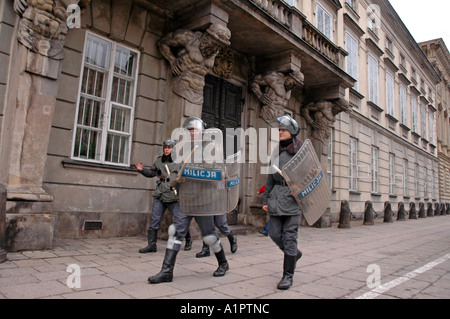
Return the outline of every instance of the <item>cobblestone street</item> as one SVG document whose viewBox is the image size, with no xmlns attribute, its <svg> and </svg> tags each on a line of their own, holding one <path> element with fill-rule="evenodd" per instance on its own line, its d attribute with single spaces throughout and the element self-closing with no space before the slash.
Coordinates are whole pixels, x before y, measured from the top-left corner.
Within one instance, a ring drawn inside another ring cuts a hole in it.
<svg viewBox="0 0 450 319">
<path fill-rule="evenodd" d="M 293 286 L 287 291 L 277 290 L 276 286 L 281 277 L 283 254 L 269 238 L 256 233 L 238 236 L 238 251 L 234 254 L 229 253 L 229 244 L 225 237 L 222 241 L 231 267 L 225 277 L 216 278 L 211 275 L 217 267 L 216 260 L 213 256 L 200 259 L 194 257 L 201 248 L 201 240 L 195 240 L 191 251 L 181 251 L 178 255 L 173 282 L 156 285 L 149 285 L 146 278 L 159 272 L 162 263 L 166 242 L 158 241 L 158 253 L 140 254 L 137 250 L 147 243 L 144 237 L 100 239 L 58 240 L 51 251 L 27 251 L 8 254 L 8 261 L 0 265 L 0 299 L 39 298 L 87 299 L 106 298 L 126 298 L 145 299 L 149 298 L 180 299 L 351 299 L 359 298 L 432 299 L 450 299 L 450 216 L 436 216 L 432 218 L 412 220 L 390 224 L 377 220 L 374 226 L 363 226 L 361 221 L 352 221 L 352 229 L 338 229 L 336 224 L 331 228 L 321 229 L 302 227 L 299 234 L 299 247 L 304 255 L 298 262 Z M 80 288 L 68 288 L 67 281 L 73 270 L 68 268 L 69 264 L 79 266 L 81 271 Z"/>
</svg>

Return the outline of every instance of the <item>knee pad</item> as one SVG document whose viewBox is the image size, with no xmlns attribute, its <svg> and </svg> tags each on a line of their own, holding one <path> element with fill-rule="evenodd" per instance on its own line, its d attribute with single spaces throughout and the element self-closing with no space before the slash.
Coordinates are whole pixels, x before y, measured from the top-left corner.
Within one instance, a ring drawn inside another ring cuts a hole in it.
<svg viewBox="0 0 450 319">
<path fill-rule="evenodd" d="M 176 228 L 174 224 L 172 224 L 169 226 L 168 233 L 169 236 L 167 244 L 167 248 L 171 250 L 179 251 L 182 243 L 181 241 L 177 240 L 175 236 L 176 232 Z"/>
<path fill-rule="evenodd" d="M 214 235 L 208 235 L 203 237 L 203 241 L 209 246 L 210 246 L 213 252 L 216 253 L 220 252 L 222 250 L 222 246 L 220 241 L 219 238 Z"/>
</svg>

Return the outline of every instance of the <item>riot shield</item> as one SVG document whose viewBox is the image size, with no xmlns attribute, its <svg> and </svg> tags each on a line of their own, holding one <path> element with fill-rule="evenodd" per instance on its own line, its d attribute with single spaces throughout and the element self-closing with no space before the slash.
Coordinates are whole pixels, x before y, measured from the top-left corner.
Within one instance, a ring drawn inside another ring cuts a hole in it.
<svg viewBox="0 0 450 319">
<path fill-rule="evenodd" d="M 326 176 L 321 167 L 321 165 L 310 140 L 308 138 L 294 157 L 282 167 L 282 174 L 286 181 L 294 197 L 298 203 L 308 224 L 313 225 L 323 214 L 329 205 L 331 197 L 331 191 Z"/>
<path fill-rule="evenodd" d="M 239 150 L 236 154 L 228 156 L 226 160 L 225 167 L 226 184 L 227 198 L 227 203 L 228 207 L 227 212 L 229 212 L 236 208 L 238 204 L 239 200 L 240 171 L 240 157 L 241 153 Z"/>
<path fill-rule="evenodd" d="M 197 145 L 201 145 L 194 153 L 191 161 L 185 165 L 181 175 L 181 184 L 178 192 L 181 211 L 188 216 L 208 216 L 221 215 L 227 213 L 236 207 L 239 196 L 239 171 L 238 162 L 231 159 L 229 163 L 223 159 L 223 145 L 222 132 L 218 129 L 209 129 L 204 132 L 201 142 L 197 140 L 192 142 L 192 146 Z M 178 168 L 181 169 L 183 165 L 181 163 Z"/>
</svg>

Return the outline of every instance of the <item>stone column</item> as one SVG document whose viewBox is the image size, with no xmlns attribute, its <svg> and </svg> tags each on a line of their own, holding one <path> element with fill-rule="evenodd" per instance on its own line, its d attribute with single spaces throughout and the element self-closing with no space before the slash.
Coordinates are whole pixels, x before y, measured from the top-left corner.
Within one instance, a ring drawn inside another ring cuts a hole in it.
<svg viewBox="0 0 450 319">
<path fill-rule="evenodd" d="M 20 18 L 16 34 L 17 42 L 13 51 L 14 58 L 11 63 L 11 72 L 8 79 L 7 106 L 5 112 L 11 121 L 9 129 L 5 132 L 4 139 L 8 144 L 2 146 L 2 158 L 8 158 L 4 168 L 6 179 L 7 201 L 6 205 L 8 229 L 8 250 L 39 249 L 47 249 L 52 247 L 53 235 L 53 218 L 51 204 L 53 198 L 42 188 L 52 121 L 59 85 L 59 77 L 63 55 L 63 48 L 68 29 L 67 22 L 70 15 L 67 9 L 70 4 L 85 6 L 90 2 L 85 0 L 48 0 L 39 2 L 23 0 L 14 0 L 14 10 Z"/>
<path fill-rule="evenodd" d="M 311 141 L 322 166 L 322 170 L 326 173 L 328 164 L 328 146 L 332 128 L 338 114 L 342 112 L 350 112 L 349 102 L 343 98 L 335 98 L 333 99 L 326 99 L 308 103 L 301 108 L 301 113 L 305 120 L 306 124 L 310 126 L 309 131 L 311 134 L 309 137 Z M 331 227 L 331 214 L 328 209 L 315 225 L 315 226 L 320 228 Z"/>
</svg>

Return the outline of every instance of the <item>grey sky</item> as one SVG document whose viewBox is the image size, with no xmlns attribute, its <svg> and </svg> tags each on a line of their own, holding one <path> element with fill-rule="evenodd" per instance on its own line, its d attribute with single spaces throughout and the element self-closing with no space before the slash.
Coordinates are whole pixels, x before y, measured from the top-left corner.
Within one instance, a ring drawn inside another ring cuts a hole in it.
<svg viewBox="0 0 450 319">
<path fill-rule="evenodd" d="M 417 42 L 421 42 L 438 38 L 443 38 L 446 45 L 450 50 L 450 1 L 446 0 L 389 0 L 392 5 L 416 41 Z"/>
</svg>

